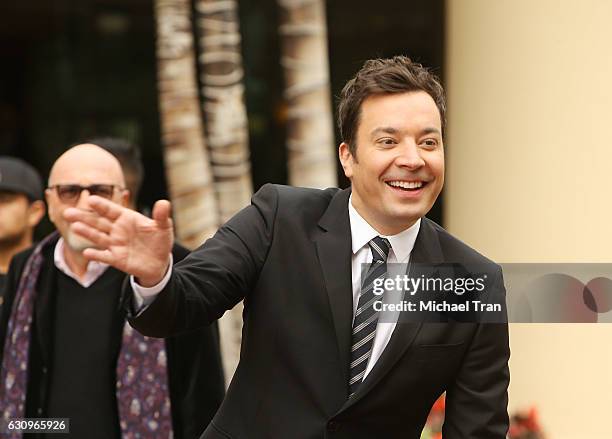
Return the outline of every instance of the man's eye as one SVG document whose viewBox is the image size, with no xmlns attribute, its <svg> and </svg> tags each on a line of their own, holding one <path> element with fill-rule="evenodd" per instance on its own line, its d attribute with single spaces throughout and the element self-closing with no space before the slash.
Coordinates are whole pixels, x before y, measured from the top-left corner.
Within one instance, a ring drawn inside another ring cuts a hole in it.
<svg viewBox="0 0 612 439">
<path fill-rule="evenodd" d="M 385 138 L 381 139 L 377 142 L 386 145 L 392 145 L 396 143 L 395 139 L 389 138 Z"/>
<path fill-rule="evenodd" d="M 434 139 L 426 139 L 421 143 L 425 146 L 430 147 L 435 147 L 438 145 L 438 141 Z"/>
</svg>

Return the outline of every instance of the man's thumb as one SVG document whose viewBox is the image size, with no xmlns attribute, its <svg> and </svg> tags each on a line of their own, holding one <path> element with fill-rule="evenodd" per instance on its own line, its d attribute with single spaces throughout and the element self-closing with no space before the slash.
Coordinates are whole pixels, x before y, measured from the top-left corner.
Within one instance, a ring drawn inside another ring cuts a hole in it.
<svg viewBox="0 0 612 439">
<path fill-rule="evenodd" d="M 152 217 L 158 224 L 160 228 L 166 228 L 171 227 L 170 219 L 171 209 L 171 203 L 167 200 L 158 200 L 154 205 L 152 213 Z"/>
</svg>

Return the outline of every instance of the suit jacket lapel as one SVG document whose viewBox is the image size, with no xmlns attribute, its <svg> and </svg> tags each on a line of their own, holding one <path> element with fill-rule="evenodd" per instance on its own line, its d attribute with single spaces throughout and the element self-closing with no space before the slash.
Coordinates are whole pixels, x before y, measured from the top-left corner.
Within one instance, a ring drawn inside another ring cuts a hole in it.
<svg viewBox="0 0 612 439">
<path fill-rule="evenodd" d="M 411 346 L 422 327 L 422 323 L 413 323 L 403 322 L 406 314 L 400 313 L 398 322 L 388 343 L 382 354 L 353 397 L 342 407 L 341 412 L 362 398 L 386 375 Z M 418 276 L 419 264 L 434 264 L 443 262 L 443 256 L 438 237 L 432 221 L 423 216 L 420 228 L 410 259 L 410 276 Z"/>
<path fill-rule="evenodd" d="M 341 372 L 348 384 L 348 372 L 349 354 L 351 342 L 351 327 L 353 310 L 351 264 L 351 239 L 350 224 L 348 212 L 348 201 L 351 189 L 345 189 L 335 194 L 325 212 L 319 221 L 320 233 L 316 235 L 314 240 L 319 261 L 324 277 L 334 324 L 341 364 L 346 365 Z"/>
</svg>

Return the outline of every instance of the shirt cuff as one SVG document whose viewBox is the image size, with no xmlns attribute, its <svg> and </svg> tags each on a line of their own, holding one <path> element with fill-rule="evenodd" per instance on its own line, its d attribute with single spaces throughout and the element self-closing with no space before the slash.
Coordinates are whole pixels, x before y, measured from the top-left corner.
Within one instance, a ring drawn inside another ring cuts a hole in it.
<svg viewBox="0 0 612 439">
<path fill-rule="evenodd" d="M 172 272 L 173 261 L 173 257 L 171 253 L 170 258 L 170 262 L 167 271 L 163 278 L 158 284 L 151 287 L 145 287 L 138 284 L 134 276 L 130 276 L 130 284 L 132 288 L 134 301 L 134 307 L 135 315 L 137 316 L 149 306 L 168 283 Z"/>
</svg>

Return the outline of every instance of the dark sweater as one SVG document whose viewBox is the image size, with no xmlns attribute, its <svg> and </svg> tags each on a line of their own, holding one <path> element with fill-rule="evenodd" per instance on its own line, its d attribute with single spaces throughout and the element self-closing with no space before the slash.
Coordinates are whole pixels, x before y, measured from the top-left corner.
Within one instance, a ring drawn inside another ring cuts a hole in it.
<svg viewBox="0 0 612 439">
<path fill-rule="evenodd" d="M 118 315 L 119 287 L 124 275 L 116 270 L 110 268 L 88 288 L 83 287 L 70 277 L 56 269 L 56 292 L 55 315 L 52 335 L 54 347 L 50 367 L 51 376 L 49 398 L 47 410 L 48 417 L 70 418 L 70 437 L 111 439 L 120 437 L 115 391 L 116 379 L 115 372 L 119 345 L 116 333 Z"/>
<path fill-rule="evenodd" d="M 221 402 L 224 392 L 224 385 L 219 348 L 217 325 L 210 325 L 166 340 L 170 395 L 174 435 L 175 439 L 196 439 L 207 426 Z M 59 270 L 55 268 L 53 260 L 54 241 L 43 251 L 44 261 L 37 287 L 37 293 L 32 325 L 32 340 L 30 347 L 25 417 L 49 417 L 47 411 L 51 396 L 52 364 L 55 360 L 53 336 L 57 323 L 55 319 Z M 4 341 L 11 308 L 14 301 L 18 283 L 33 247 L 13 257 L 7 278 L 5 304 L 0 310 L 0 345 Z M 114 313 L 120 319 L 113 328 L 113 341 L 116 345 L 113 355 L 113 375 L 121 341 L 121 333 L 125 320 L 124 308 L 119 303 Z M 188 251 L 176 246 L 173 251 L 175 261 L 180 261 Z M 82 402 L 90 396 L 71 384 L 70 391 L 79 392 Z M 114 281 L 115 287 L 108 294 L 120 294 L 122 281 Z M 52 435 L 42 434 L 35 437 L 42 439 L 50 439 Z M 72 348 L 73 355 L 81 351 Z M 92 437 L 91 429 L 85 437 Z M 0 361 L 3 352 L 0 348 Z M 71 419 L 71 432 L 74 424 Z M 25 435 L 26 439 L 35 436 Z"/>
</svg>

